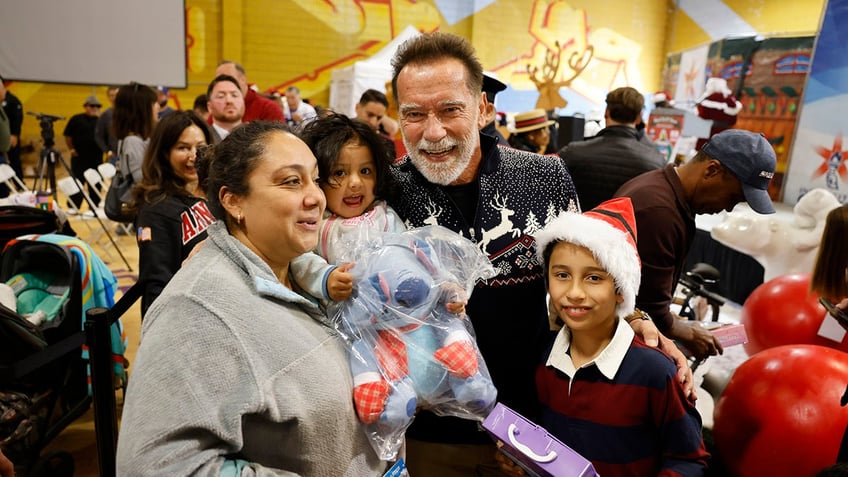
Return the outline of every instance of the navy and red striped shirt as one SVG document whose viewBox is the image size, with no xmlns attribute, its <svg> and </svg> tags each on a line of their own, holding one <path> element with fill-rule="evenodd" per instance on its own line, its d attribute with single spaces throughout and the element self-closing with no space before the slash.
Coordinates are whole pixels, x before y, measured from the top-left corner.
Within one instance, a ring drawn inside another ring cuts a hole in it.
<svg viewBox="0 0 848 477">
<path fill-rule="evenodd" d="M 616 336 L 604 352 L 592 362 L 576 370 L 572 366 L 561 366 L 567 345 L 567 330 L 560 331 L 556 345 L 551 344 L 550 359 L 538 367 L 536 375 L 537 390 L 542 407 L 541 425 L 557 438 L 592 462 L 599 474 L 605 477 L 622 476 L 703 476 L 709 456 L 703 444 L 701 418 L 693 402 L 686 398 L 681 384 L 676 377 L 677 370 L 672 360 L 661 351 L 647 346 L 639 337 L 625 331 L 630 326 L 625 325 L 616 330 Z"/>
</svg>

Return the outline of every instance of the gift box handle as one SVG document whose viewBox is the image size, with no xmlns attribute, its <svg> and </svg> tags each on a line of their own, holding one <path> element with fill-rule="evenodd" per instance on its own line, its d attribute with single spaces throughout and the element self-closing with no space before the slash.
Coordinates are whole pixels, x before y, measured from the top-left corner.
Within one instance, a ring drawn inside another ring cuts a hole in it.
<svg viewBox="0 0 848 477">
<path fill-rule="evenodd" d="M 515 434 L 519 433 L 515 424 L 510 424 L 508 428 L 508 437 L 512 446 L 526 456 L 537 462 L 544 463 L 548 463 L 552 461 L 557 457 L 557 453 L 552 450 L 546 455 L 544 456 L 537 454 L 526 445 L 521 443 L 516 439 Z"/>
</svg>

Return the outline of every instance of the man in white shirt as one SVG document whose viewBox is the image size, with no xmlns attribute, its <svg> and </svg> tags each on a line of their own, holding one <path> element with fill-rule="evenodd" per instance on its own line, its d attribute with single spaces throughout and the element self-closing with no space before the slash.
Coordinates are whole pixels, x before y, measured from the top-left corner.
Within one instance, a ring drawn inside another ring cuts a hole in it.
<svg viewBox="0 0 848 477">
<path fill-rule="evenodd" d="M 238 82 L 234 77 L 227 75 L 218 75 L 210 84 L 207 90 L 208 103 L 207 108 L 213 120 L 211 129 L 214 145 L 222 141 L 233 129 L 241 124 L 245 109 L 244 98 Z"/>
<path fill-rule="evenodd" d="M 302 101 L 300 95 L 300 90 L 295 86 L 291 86 L 286 89 L 284 107 L 284 114 L 286 122 L 293 131 L 297 130 L 307 123 L 318 117 L 314 107 Z"/>
</svg>

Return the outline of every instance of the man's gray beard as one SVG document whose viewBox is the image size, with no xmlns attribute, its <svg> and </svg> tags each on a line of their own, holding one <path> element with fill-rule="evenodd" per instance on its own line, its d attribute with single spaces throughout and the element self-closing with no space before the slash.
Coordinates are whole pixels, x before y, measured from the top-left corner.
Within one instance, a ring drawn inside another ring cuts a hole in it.
<svg viewBox="0 0 848 477">
<path fill-rule="evenodd" d="M 422 138 L 417 145 L 412 145 L 404 135 L 403 141 L 411 161 L 416 168 L 428 181 L 441 185 L 448 185 L 456 181 L 469 165 L 474 151 L 475 145 L 472 138 L 468 137 L 457 140 L 445 138 L 435 144 Z M 428 150 L 449 148 L 447 147 L 457 146 L 457 153 L 452 160 L 437 163 L 430 161 L 419 153 L 420 149 Z"/>
</svg>

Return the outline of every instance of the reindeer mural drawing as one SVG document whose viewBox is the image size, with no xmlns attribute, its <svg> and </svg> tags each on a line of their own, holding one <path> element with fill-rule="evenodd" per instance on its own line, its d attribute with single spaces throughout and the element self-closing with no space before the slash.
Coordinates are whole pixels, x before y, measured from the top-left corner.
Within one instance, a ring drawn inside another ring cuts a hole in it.
<svg viewBox="0 0 848 477">
<path fill-rule="evenodd" d="M 581 52 L 575 51 L 569 56 L 568 65 L 572 71 L 572 75 L 566 79 L 555 81 L 559 70 L 563 48 L 557 40 L 554 44 L 556 49 L 547 49 L 544 62 L 541 70 L 537 67 L 528 64 L 527 69 L 530 79 L 534 84 L 539 92 L 539 97 L 536 103 L 536 107 L 548 111 L 558 108 L 564 108 L 568 103 L 559 93 L 560 88 L 567 87 L 578 77 L 589 64 L 594 54 L 594 47 L 590 44 Z"/>
<path fill-rule="evenodd" d="M 523 232 L 514 225 L 510 218 L 514 215 L 514 211 L 507 207 L 507 196 L 504 196 L 502 200 L 498 192 L 490 203 L 494 208 L 500 212 L 500 222 L 494 227 L 490 229 L 482 231 L 482 235 L 479 244 L 483 253 L 488 253 L 487 248 L 489 244 L 492 240 L 507 234 L 511 234 L 513 238 L 519 237 Z"/>
</svg>

